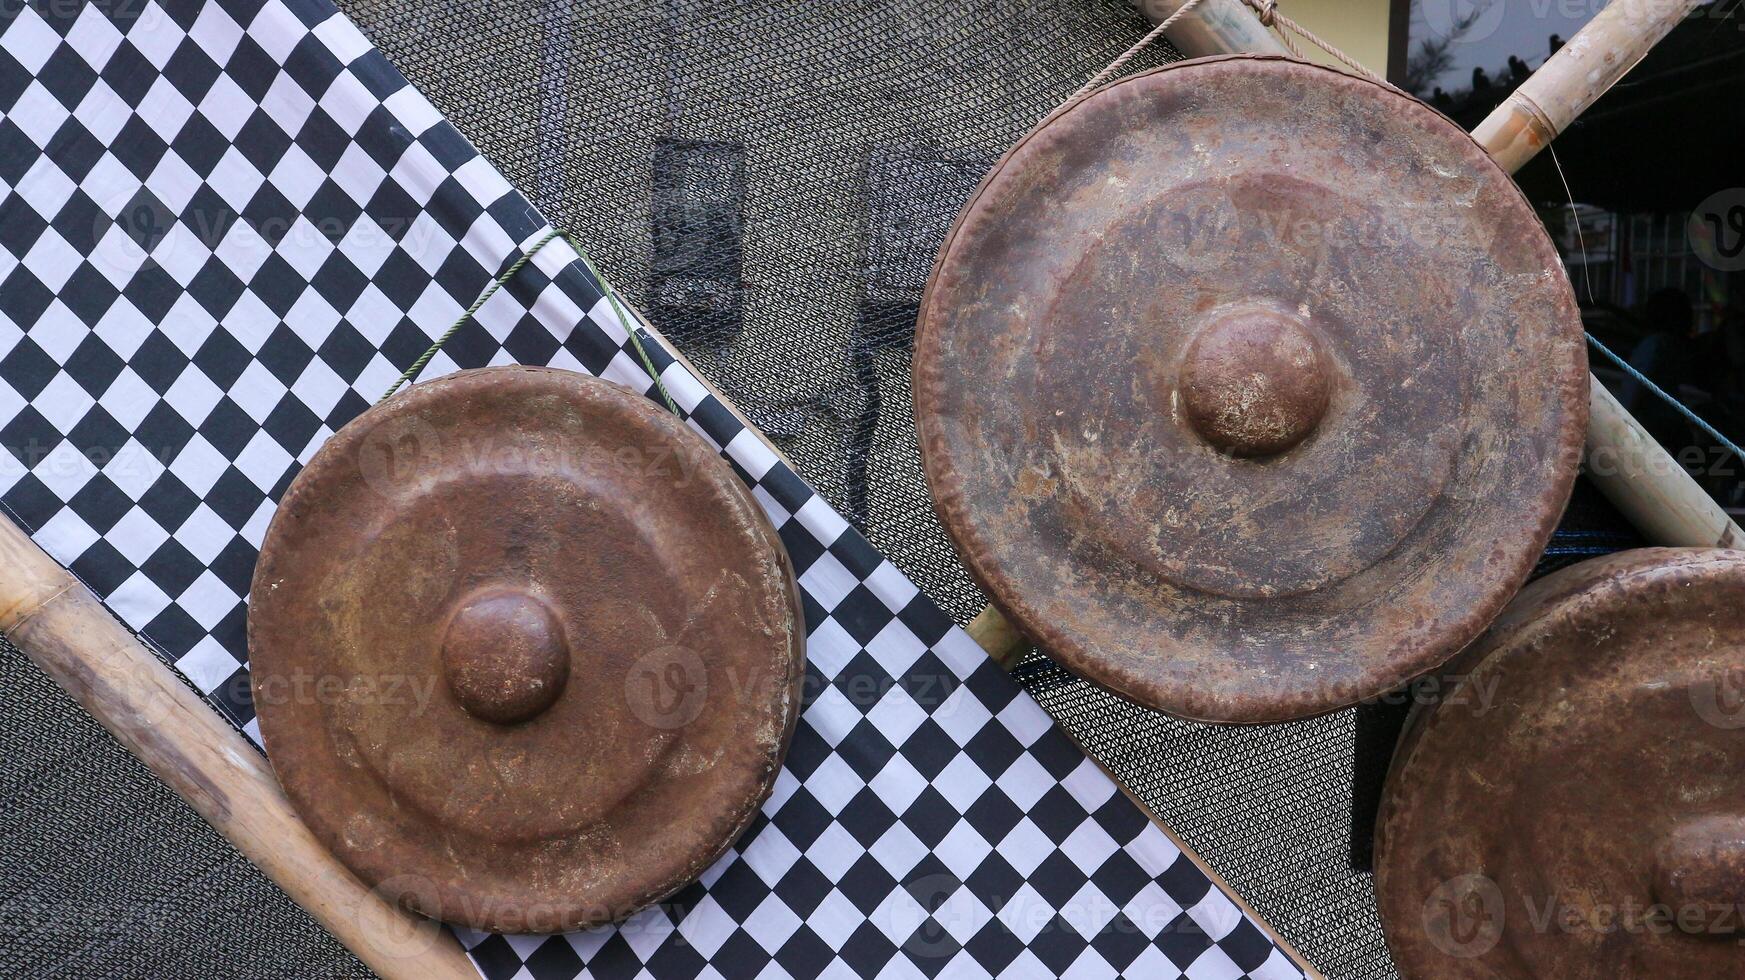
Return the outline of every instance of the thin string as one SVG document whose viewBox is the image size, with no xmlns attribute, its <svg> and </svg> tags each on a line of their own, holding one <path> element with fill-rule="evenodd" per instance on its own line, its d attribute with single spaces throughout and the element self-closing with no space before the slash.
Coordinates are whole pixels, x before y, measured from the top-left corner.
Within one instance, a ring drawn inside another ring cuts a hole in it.
<svg viewBox="0 0 1745 980">
<path fill-rule="evenodd" d="M 560 237 L 575 251 L 586 268 L 600 286 L 615 315 L 626 331 L 632 346 L 665 405 L 675 415 L 681 414 L 666 389 L 641 339 L 639 322 L 629 316 L 619 302 L 616 289 L 599 271 L 587 253 L 563 229 L 553 228 L 546 232 L 485 288 L 478 298 L 404 371 L 378 400 L 377 404 L 385 401 L 417 376 L 441 348 L 470 320 L 495 293 L 506 285 L 526 266 L 539 251 Z"/>
<path fill-rule="evenodd" d="M 1585 235 L 1581 227 L 1580 216 L 1569 183 L 1553 146 L 1549 142 L 1546 146 L 1565 191 L 1571 218 L 1582 257 L 1584 285 L 1591 305 L 1597 305 L 1593 290 L 1591 268 L 1585 242 Z"/>
<path fill-rule="evenodd" d="M 1587 338 L 1591 346 L 1602 354 L 1627 375 L 1666 403 L 1687 420 L 1711 437 L 1741 460 L 1745 460 L 1745 451 L 1726 437 L 1677 398 L 1662 389 L 1644 374 L 1589 333 Z"/>
<path fill-rule="evenodd" d="M 592 276 L 600 285 L 618 321 L 624 328 L 644 368 L 669 411 L 676 416 L 681 416 L 680 411 L 670 396 L 639 335 L 641 328 L 639 321 L 631 317 L 619 303 L 617 291 L 598 269 L 587 252 L 576 245 L 565 232 L 565 238 Z"/>
<path fill-rule="evenodd" d="M 1348 55 L 1289 17 L 1278 11 L 1278 0 L 1242 0 L 1246 5 L 1255 10 L 1261 23 L 1275 31 L 1291 53 L 1299 58 L 1304 57 L 1289 37 L 1289 33 L 1296 33 L 1363 77 L 1390 88 L 1396 87 Z"/>
</svg>

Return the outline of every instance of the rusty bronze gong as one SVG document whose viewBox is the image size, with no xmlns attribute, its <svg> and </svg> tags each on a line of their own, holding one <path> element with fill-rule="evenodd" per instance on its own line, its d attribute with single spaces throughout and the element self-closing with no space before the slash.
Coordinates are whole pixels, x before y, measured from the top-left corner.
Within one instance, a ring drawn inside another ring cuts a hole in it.
<svg viewBox="0 0 1745 980">
<path fill-rule="evenodd" d="M 507 367 L 464 372 L 413 387 L 361 415 L 326 443 L 292 483 L 269 527 L 252 587 L 248 634 L 261 735 L 284 789 L 316 835 L 364 880 L 432 918 L 494 931 L 546 933 L 621 919 L 693 880 L 746 828 L 773 785 L 798 713 L 804 633 L 791 566 L 770 523 L 726 463 L 684 424 L 627 389 L 585 375 L 543 368 Z"/>
<path fill-rule="evenodd" d="M 912 375 L 924 466 L 936 506 L 969 570 L 1007 617 L 1066 667 L 1136 702 L 1189 719 L 1251 723 L 1309 717 L 1382 693 L 1441 663 L 1481 631 L 1525 579 L 1568 498 L 1584 432 L 1589 384 L 1578 309 L 1555 247 L 1509 177 L 1458 127 L 1417 101 L 1374 83 L 1284 58 L 1234 57 L 1183 63 L 1116 82 L 1045 121 L 994 166 L 948 235 L 922 303 Z"/>
<path fill-rule="evenodd" d="M 1745 670 L 1745 551 L 1646 549 L 1587 562 L 1549 576 L 1524 589 L 1482 639 L 1449 666 L 1453 681 L 1439 706 L 1416 708 L 1389 774 L 1378 826 L 1376 884 L 1384 930 L 1402 976 L 1410 980 L 1708 980 L 1745 975 Z"/>
</svg>

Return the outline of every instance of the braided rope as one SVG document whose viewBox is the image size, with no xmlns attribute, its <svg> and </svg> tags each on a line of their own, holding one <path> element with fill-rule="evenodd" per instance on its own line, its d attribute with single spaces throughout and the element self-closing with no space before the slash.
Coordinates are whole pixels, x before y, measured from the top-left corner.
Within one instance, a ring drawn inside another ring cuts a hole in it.
<svg viewBox="0 0 1745 980">
<path fill-rule="evenodd" d="M 1604 344 L 1591 333 L 1586 333 L 1590 345 L 1616 366 L 1620 370 L 1647 390 L 1659 398 L 1689 422 L 1705 433 L 1740 460 L 1745 460 L 1745 451 L 1724 435 L 1675 396 L 1660 387 L 1642 372 Z"/>
<path fill-rule="evenodd" d="M 1131 60 L 1151 45 L 1181 19 L 1197 7 L 1204 0 L 1189 0 L 1122 54 L 1083 85 L 1062 106 L 1071 106 L 1082 100 L 1115 75 Z"/>
<path fill-rule="evenodd" d="M 1275 31 L 1291 53 L 1300 59 L 1303 55 L 1290 38 L 1287 32 L 1299 35 L 1338 61 L 1363 77 L 1390 88 L 1394 86 L 1356 60 L 1289 17 L 1278 11 L 1278 0 L 1241 0 L 1244 4 L 1255 10 L 1262 24 Z"/>
</svg>

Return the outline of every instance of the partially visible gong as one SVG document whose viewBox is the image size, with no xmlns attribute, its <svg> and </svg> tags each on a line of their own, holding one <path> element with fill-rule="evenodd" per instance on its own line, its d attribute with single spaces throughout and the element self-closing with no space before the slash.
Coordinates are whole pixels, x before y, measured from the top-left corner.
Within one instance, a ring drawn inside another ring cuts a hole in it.
<svg viewBox="0 0 1745 980">
<path fill-rule="evenodd" d="M 724 461 L 684 424 L 627 389 L 579 374 L 542 368 L 508 367 L 464 372 L 413 387 L 358 417 L 324 445 L 290 486 L 268 530 L 252 586 L 248 642 L 261 735 L 284 788 L 315 834 L 364 880 L 433 918 L 495 932 L 553 932 L 621 919 L 692 881 L 748 826 L 773 784 L 798 715 L 804 634 L 792 569 L 771 524 Z"/>
<path fill-rule="evenodd" d="M 1383 693 L 1440 664 L 1480 632 L 1525 579 L 1568 499 L 1584 433 L 1589 385 L 1579 312 L 1556 249 L 1509 177 L 1458 127 L 1417 101 L 1375 83 L 1289 59 L 1236 57 L 1182 63 L 1119 81 L 1045 121 L 995 166 L 951 229 L 920 311 L 913 372 L 916 413 L 926 473 L 937 509 L 974 577 L 1014 624 L 1068 668 L 1138 703 L 1190 719 L 1248 724 L 1307 717 Z"/>
<path fill-rule="evenodd" d="M 1745 551 L 1647 549 L 1595 560 L 1556 573 L 1525 588 L 1484 637 L 1449 666 L 1453 680 L 1438 707 L 1415 709 L 1388 777 L 1378 828 L 1375 888 L 1387 940 L 1405 980 L 1708 980 L 1745 975 L 1745 683 Z"/>
</svg>

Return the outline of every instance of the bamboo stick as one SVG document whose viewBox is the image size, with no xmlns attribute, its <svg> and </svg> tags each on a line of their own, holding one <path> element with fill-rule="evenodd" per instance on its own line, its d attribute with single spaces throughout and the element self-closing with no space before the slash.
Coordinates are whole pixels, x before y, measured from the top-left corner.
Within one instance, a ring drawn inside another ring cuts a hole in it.
<svg viewBox="0 0 1745 980">
<path fill-rule="evenodd" d="M 1614 0 L 1514 92 L 1474 130 L 1474 136 L 1510 173 L 1519 170 L 1643 59 L 1650 49 L 1705 0 Z"/>
<path fill-rule="evenodd" d="M 1275 34 L 1263 25 L 1242 0 L 1202 0 L 1201 4 L 1179 20 L 1168 32 L 1169 42 L 1187 57 L 1200 57 L 1238 52 L 1288 54 L 1288 50 Z M 1154 23 L 1161 23 L 1180 8 L 1187 0 L 1134 0 L 1135 6 Z"/>
<path fill-rule="evenodd" d="M 1473 132 L 1476 140 L 1510 173 L 1518 169 L 1633 68 L 1700 0 L 1614 0 Z M 1588 476 L 1599 490 L 1653 543 L 1669 546 L 1736 547 L 1745 542 L 1745 532 L 1591 375 L 1590 419 L 1586 442 Z M 1014 665 L 1026 642 L 991 604 L 976 618 L 982 636 L 999 645 L 987 650 L 1001 664 Z M 1172 43 L 1202 45 L 1206 40 L 1247 36 L 1222 24 L 1216 32 L 1200 24 L 1187 27 L 1210 3 L 1185 16 L 1169 34 Z M 1264 32 L 1250 10 L 1237 0 L 1231 0 L 1225 13 L 1232 18 L 1245 17 Z M 1180 5 L 1169 0 L 1160 14 L 1142 1 L 1141 9 L 1157 21 Z M 1226 48 L 1214 51 L 1196 47 L 1195 55 L 1259 49 Z M 1186 28 L 1194 33 L 1177 43 L 1176 33 Z"/>
<path fill-rule="evenodd" d="M 296 816 L 264 758 L 104 608 L 96 596 L 38 548 L 14 523 L 0 518 L 0 631 L 205 819 L 372 970 L 387 980 L 477 980 L 479 975 L 459 943 L 436 923 L 406 912 L 368 888 L 338 862 Z"/>
<path fill-rule="evenodd" d="M 1015 667 L 1030 645 L 1021 633 L 991 603 L 979 613 L 966 628 L 966 633 L 1004 669 L 1009 671 Z"/>
<path fill-rule="evenodd" d="M 1726 548 L 1739 548 L 1745 541 L 1738 525 L 1690 478 L 1687 472 L 1636 422 L 1601 383 L 1590 375 L 1591 407 L 1587 446 L 1586 474 L 1650 542 Z"/>
</svg>

